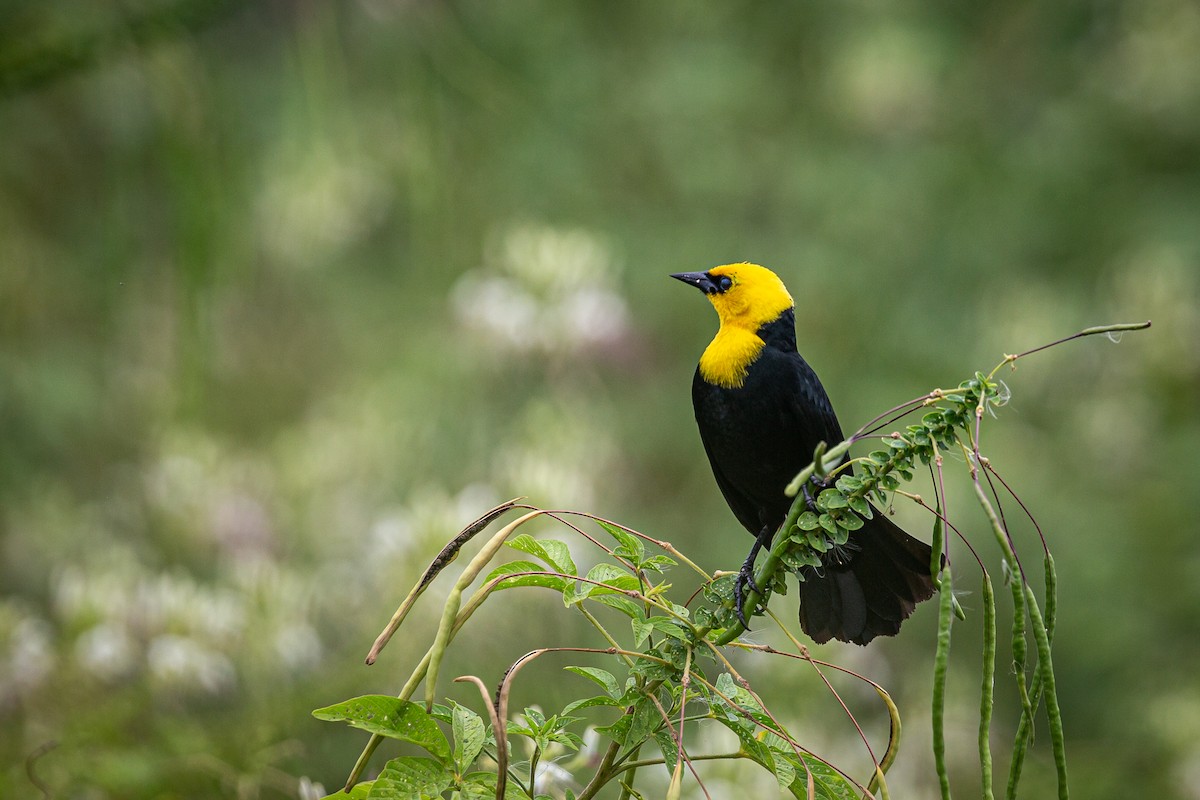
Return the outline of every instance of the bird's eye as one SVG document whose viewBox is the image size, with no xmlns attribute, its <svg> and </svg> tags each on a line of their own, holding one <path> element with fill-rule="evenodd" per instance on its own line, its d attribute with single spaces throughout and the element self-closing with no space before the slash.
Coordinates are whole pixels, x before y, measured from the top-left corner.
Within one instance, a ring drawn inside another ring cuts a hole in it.
<svg viewBox="0 0 1200 800">
<path fill-rule="evenodd" d="M 721 276 L 718 282 L 719 287 L 720 291 L 724 292 L 729 289 L 732 285 L 733 281 L 729 276 Z"/>
</svg>

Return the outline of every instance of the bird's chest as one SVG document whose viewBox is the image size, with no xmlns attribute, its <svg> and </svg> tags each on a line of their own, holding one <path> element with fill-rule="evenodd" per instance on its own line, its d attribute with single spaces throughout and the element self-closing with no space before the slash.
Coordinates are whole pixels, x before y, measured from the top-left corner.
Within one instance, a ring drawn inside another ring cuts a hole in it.
<svg viewBox="0 0 1200 800">
<path fill-rule="evenodd" d="M 740 328 L 723 326 L 701 356 L 699 366 L 699 372 L 706 382 L 724 389 L 739 389 L 744 387 L 751 367 L 764 348 L 764 341 L 753 332 Z"/>
<path fill-rule="evenodd" d="M 797 447 L 795 426 L 787 412 L 792 399 L 778 392 L 764 391 L 751 376 L 740 388 L 728 388 L 708 383 L 698 374 L 693 394 L 696 417 L 706 449 L 712 459 L 732 474 L 751 476 L 759 481 L 770 475 L 772 482 L 789 479 L 794 469 L 801 465 L 802 451 Z"/>
</svg>

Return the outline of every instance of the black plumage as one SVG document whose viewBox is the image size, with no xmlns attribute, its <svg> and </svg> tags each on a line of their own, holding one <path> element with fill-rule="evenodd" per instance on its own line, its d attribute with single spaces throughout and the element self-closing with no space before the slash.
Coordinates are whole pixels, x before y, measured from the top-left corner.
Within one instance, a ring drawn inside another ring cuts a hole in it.
<svg viewBox="0 0 1200 800">
<path fill-rule="evenodd" d="M 832 446 L 843 441 L 843 433 L 829 399 L 815 372 L 797 351 L 794 312 L 790 306 L 754 331 L 763 344 L 745 367 L 740 386 L 722 386 L 706 378 L 703 367 L 698 368 L 691 388 L 696 420 L 718 486 L 739 522 L 766 545 L 784 520 L 793 500 L 785 495 L 784 488 L 812 459 L 815 447 L 821 440 Z M 820 644 L 833 638 L 864 645 L 879 635 L 895 635 L 917 604 L 933 595 L 930 547 L 907 534 L 877 509 L 840 552 L 826 553 L 822 568 L 802 568 L 800 619 L 804 631 Z M 713 282 L 696 284 L 711 297 L 730 288 L 714 271 L 686 275 L 707 277 Z"/>
</svg>

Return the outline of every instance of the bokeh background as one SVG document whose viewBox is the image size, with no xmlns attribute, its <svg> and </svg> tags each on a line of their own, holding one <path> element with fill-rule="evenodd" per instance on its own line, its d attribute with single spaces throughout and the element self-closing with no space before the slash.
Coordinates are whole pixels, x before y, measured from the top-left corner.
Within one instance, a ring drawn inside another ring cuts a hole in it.
<svg viewBox="0 0 1200 800">
<path fill-rule="evenodd" d="M 1056 554 L 1061 590 L 1056 660 L 1075 793 L 1082 797 L 1200 798 L 1200 543 L 1193 507 L 1200 455 L 1200 12 L 1194 0 L 939 3 L 438 2 L 419 0 L 69 3 L 0 2 L 0 686 L 0 796 L 37 797 L 34 779 L 60 798 L 301 797 L 340 786 L 365 737 L 311 718 L 310 710 L 358 694 L 396 691 L 433 630 L 443 578 L 375 668 L 361 665 L 368 645 L 432 554 L 466 522 L 505 497 L 596 512 L 674 542 L 710 569 L 736 567 L 750 544 L 716 493 L 691 420 L 689 388 L 694 362 L 716 325 L 705 301 L 665 275 L 745 259 L 775 267 L 795 295 L 801 349 L 822 374 L 846 427 L 1016 352 L 1098 323 L 1154 319 L 1154 328 L 1113 343 L 1091 338 L 1032 357 L 1006 378 L 1014 399 L 986 429 L 985 450 L 1037 517 Z M 891 796 L 932 796 L 928 711 L 934 609 L 924 606 L 899 640 L 816 651 L 884 682 L 900 704 L 907 732 Z M 498 598 L 443 674 L 475 673 L 491 685 L 513 659 L 535 646 L 595 644 L 555 597 L 531 591 Z M 807 744 L 866 774 L 854 731 L 811 672 L 783 660 L 744 658 L 739 664 Z M 978 593 L 955 639 L 949 719 L 953 777 L 964 797 L 977 793 Z M 517 687 L 513 702 L 554 709 L 588 689 L 548 660 Z M 774 779 L 751 766 L 715 764 L 704 771 L 712 796 L 772 795 Z M 1003 643 L 995 747 L 1002 778 L 1015 717 Z M 983 525 L 958 477 L 949 506 L 1000 574 Z M 1043 730 L 1021 796 L 1053 797 L 1053 771 Z M 882 721 L 861 684 L 839 682 L 878 744 Z M 1027 523 L 1015 533 L 1036 576 L 1038 545 Z M 969 592 L 979 572 L 964 556 L 958 574 Z M 901 507 L 909 528 L 927 533 L 928 518 Z M 477 707 L 473 694 L 447 683 L 445 694 Z"/>
</svg>

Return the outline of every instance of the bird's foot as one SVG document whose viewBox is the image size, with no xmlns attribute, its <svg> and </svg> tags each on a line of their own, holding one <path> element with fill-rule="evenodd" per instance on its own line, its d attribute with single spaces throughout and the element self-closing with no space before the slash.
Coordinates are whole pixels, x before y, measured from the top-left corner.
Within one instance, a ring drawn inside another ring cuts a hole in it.
<svg viewBox="0 0 1200 800">
<path fill-rule="evenodd" d="M 761 597 L 763 593 L 754 580 L 753 573 L 755 559 L 759 548 L 755 547 L 753 551 L 740 568 L 733 589 L 734 607 L 738 621 L 746 631 L 750 630 L 744 609 L 744 605 L 748 591 L 756 593 Z"/>
<path fill-rule="evenodd" d="M 810 488 L 810 486 L 814 488 L 818 494 L 822 490 L 828 487 L 827 481 L 819 478 L 815 475 L 811 475 L 807 481 L 801 487 L 807 508 L 814 513 L 818 512 L 818 507 L 813 492 Z"/>
<path fill-rule="evenodd" d="M 739 571 L 734 585 L 733 594 L 735 612 L 738 620 L 744 630 L 750 630 L 743 607 L 747 594 L 747 588 L 761 598 L 766 596 L 754 581 L 753 572 L 757 555 L 763 547 L 769 545 L 773 536 L 774 528 L 767 523 L 755 538 L 755 542 Z M 751 609 L 752 614 L 756 607 Z"/>
</svg>

